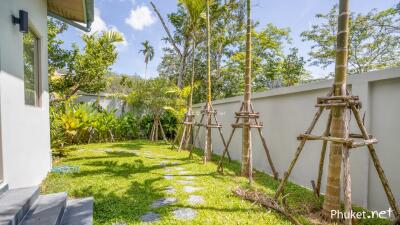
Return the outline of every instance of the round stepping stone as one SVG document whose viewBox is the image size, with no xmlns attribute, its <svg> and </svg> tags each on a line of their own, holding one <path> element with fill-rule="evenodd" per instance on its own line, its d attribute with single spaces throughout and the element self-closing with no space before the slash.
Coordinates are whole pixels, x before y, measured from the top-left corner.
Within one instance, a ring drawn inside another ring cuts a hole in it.
<svg viewBox="0 0 400 225">
<path fill-rule="evenodd" d="M 168 174 L 164 175 L 164 178 L 168 180 L 169 180 L 173 179 L 173 175 L 171 174 Z"/>
<path fill-rule="evenodd" d="M 197 191 L 201 189 L 201 188 L 190 186 L 184 186 L 183 188 L 184 192 L 188 193 L 192 193 Z"/>
<path fill-rule="evenodd" d="M 175 198 L 163 198 L 156 200 L 149 206 L 152 208 L 158 208 L 163 206 L 172 204 L 177 202 L 177 199 Z"/>
<path fill-rule="evenodd" d="M 194 210 L 190 208 L 179 208 L 175 210 L 174 209 L 173 213 L 176 219 L 185 220 L 191 220 L 195 218 L 197 214 L 198 213 Z"/>
<path fill-rule="evenodd" d="M 178 180 L 175 182 L 182 184 L 194 184 L 194 182 L 190 180 Z"/>
<path fill-rule="evenodd" d="M 149 212 L 145 214 L 140 218 L 142 222 L 155 222 L 160 220 L 160 215 L 156 213 L 152 212 Z"/>
<path fill-rule="evenodd" d="M 176 189 L 173 187 L 171 186 L 169 186 L 165 188 L 164 192 L 168 194 L 175 194 L 176 193 Z"/>
<path fill-rule="evenodd" d="M 205 202 L 203 196 L 194 195 L 190 195 L 188 199 L 187 200 L 188 203 L 192 205 L 201 204 Z"/>
<path fill-rule="evenodd" d="M 185 176 L 185 179 L 190 180 L 194 180 L 196 178 L 193 176 Z"/>
</svg>

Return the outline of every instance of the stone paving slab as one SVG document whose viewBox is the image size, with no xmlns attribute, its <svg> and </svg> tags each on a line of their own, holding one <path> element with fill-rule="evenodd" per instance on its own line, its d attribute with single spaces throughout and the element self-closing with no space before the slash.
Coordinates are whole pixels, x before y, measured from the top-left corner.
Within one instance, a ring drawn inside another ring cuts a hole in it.
<svg viewBox="0 0 400 225">
<path fill-rule="evenodd" d="M 169 180 L 173 179 L 173 175 L 171 174 L 168 174 L 164 175 L 164 178 L 168 180 Z"/>
<path fill-rule="evenodd" d="M 192 193 L 202 189 L 202 188 L 190 186 L 184 186 L 183 188 L 184 192 L 188 193 Z"/>
<path fill-rule="evenodd" d="M 152 212 L 148 212 L 142 216 L 140 217 L 142 218 L 140 218 L 142 222 L 156 222 L 160 220 L 161 216 L 159 214 Z"/>
<path fill-rule="evenodd" d="M 188 199 L 187 200 L 188 203 L 192 205 L 195 205 L 204 203 L 205 201 L 203 196 L 195 195 L 190 195 Z"/>
<path fill-rule="evenodd" d="M 182 184 L 189 184 L 193 185 L 194 183 L 194 181 L 190 180 L 178 180 L 175 182 Z"/>
<path fill-rule="evenodd" d="M 152 208 L 158 208 L 163 206 L 172 204 L 177 202 L 177 199 L 175 198 L 169 197 L 167 198 L 163 198 L 155 200 L 150 206 Z"/>
<path fill-rule="evenodd" d="M 185 220 L 191 220 L 195 218 L 197 214 L 197 213 L 194 209 L 188 208 L 179 208 L 175 210 L 174 209 L 173 213 L 176 219 Z"/>
<path fill-rule="evenodd" d="M 170 186 L 169 186 L 165 188 L 164 191 L 166 194 L 175 194 L 176 193 L 176 189 L 174 187 Z"/>
</svg>

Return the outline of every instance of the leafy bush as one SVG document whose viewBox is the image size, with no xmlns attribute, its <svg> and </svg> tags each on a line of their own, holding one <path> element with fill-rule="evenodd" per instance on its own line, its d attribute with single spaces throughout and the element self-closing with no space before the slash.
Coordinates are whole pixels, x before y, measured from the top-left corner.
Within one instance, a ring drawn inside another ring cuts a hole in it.
<svg viewBox="0 0 400 225">
<path fill-rule="evenodd" d="M 103 109 L 95 103 L 74 103 L 72 99 L 63 103 L 56 105 L 51 105 L 50 110 L 51 142 L 53 149 L 60 149 L 66 145 L 97 142 L 107 142 L 121 140 L 127 140 L 137 138 L 140 136 L 139 127 L 140 119 L 132 113 L 126 113 L 118 117 L 116 115 L 114 110 Z"/>
</svg>

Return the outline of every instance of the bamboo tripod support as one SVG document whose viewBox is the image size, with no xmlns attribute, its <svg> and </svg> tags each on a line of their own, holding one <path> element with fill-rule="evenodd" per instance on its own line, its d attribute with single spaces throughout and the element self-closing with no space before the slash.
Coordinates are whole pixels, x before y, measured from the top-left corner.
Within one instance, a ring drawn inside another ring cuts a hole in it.
<svg viewBox="0 0 400 225">
<path fill-rule="evenodd" d="M 180 151 L 183 149 L 188 149 L 189 144 L 191 135 L 193 132 L 193 128 L 195 115 L 193 113 L 192 108 L 189 108 L 187 112 L 185 115 L 183 123 L 183 131 L 181 139 L 179 143 L 179 146 L 178 151 Z"/>
<path fill-rule="evenodd" d="M 225 149 L 227 147 L 222 131 L 222 126 L 218 121 L 216 114 L 217 114 L 217 111 L 213 109 L 213 107 L 211 103 L 206 103 L 206 104 L 201 112 L 201 118 L 199 122 L 200 123 L 194 123 L 194 124 L 197 128 L 195 132 L 194 131 L 195 137 L 194 135 L 193 143 L 190 147 L 190 151 L 189 158 L 192 158 L 193 152 L 193 146 L 196 142 L 197 143 L 200 130 L 201 127 L 204 127 L 206 132 L 205 136 L 205 148 L 204 150 L 206 151 L 207 140 L 207 132 L 208 128 L 217 128 L 221 139 Z M 204 163 L 206 160 L 206 152 L 205 151 L 204 159 Z M 229 153 L 228 154 L 229 162 L 231 159 Z M 212 119 L 214 119 L 215 123 L 212 122 Z M 206 119 L 205 123 L 203 123 L 204 119 Z"/>
<path fill-rule="evenodd" d="M 251 122 L 247 125 L 251 128 L 256 128 L 258 131 L 263 147 L 267 157 L 268 162 L 271 168 L 273 175 L 275 179 L 278 179 L 278 174 L 275 169 L 266 141 L 262 132 L 262 128 L 263 126 L 262 122 L 258 122 L 259 114 L 259 113 L 254 111 L 253 104 L 250 104 L 250 112 L 247 112 L 243 111 L 244 107 L 244 103 L 242 103 L 239 112 L 236 112 L 235 115 L 236 120 L 234 124 L 232 124 L 232 130 L 227 143 L 224 150 L 218 166 L 218 172 L 222 173 L 223 171 L 223 161 L 227 153 L 229 157 L 229 153 L 228 148 L 230 144 L 234 134 L 237 128 L 244 128 L 242 127 L 246 124 L 242 123 L 239 123 L 241 119 L 247 118 Z"/>
<path fill-rule="evenodd" d="M 161 135 L 164 141 L 168 141 L 167 139 L 161 123 L 161 120 L 159 115 L 155 115 L 153 125 L 150 133 L 149 138 L 151 141 L 157 141 L 159 138 L 159 132 L 161 132 Z"/>
<path fill-rule="evenodd" d="M 368 150 L 377 172 L 387 197 L 390 205 L 394 212 L 395 218 L 400 217 L 400 211 L 397 205 L 397 203 L 392 192 L 385 174 L 378 158 L 374 145 L 378 140 L 369 135 L 364 125 L 363 120 L 360 114 L 361 105 L 358 96 L 352 96 L 348 95 L 344 96 L 332 96 L 331 93 L 326 97 L 319 97 L 316 106 L 318 110 L 315 114 L 310 126 L 308 128 L 305 133 L 299 135 L 298 139 L 300 142 L 296 151 L 295 155 L 278 188 L 275 195 L 275 199 L 277 200 L 284 190 L 287 181 L 303 149 L 306 142 L 310 140 L 322 140 L 323 142 L 319 164 L 317 183 L 316 187 L 314 181 L 311 181 L 316 195 L 320 196 L 321 182 L 323 172 L 324 160 L 328 141 L 329 142 L 334 142 L 343 144 L 345 147 L 342 154 L 350 154 L 349 150 L 360 147 L 366 146 Z M 334 107 L 345 107 L 354 116 L 361 134 L 353 134 L 348 132 L 348 138 L 336 138 L 330 136 L 330 130 L 332 114 L 330 113 L 328 121 L 323 136 L 317 136 L 311 134 L 315 126 L 324 110 L 328 110 Z M 347 185 L 350 183 L 350 164 L 348 160 L 343 160 L 344 183 L 343 181 L 345 192 L 351 192 L 351 188 Z M 351 205 L 351 199 L 345 199 L 346 203 Z"/>
</svg>

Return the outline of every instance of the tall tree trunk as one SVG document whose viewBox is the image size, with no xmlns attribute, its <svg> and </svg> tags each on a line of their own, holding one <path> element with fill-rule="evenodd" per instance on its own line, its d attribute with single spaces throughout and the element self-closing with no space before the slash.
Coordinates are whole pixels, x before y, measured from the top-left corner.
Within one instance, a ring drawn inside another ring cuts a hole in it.
<svg viewBox="0 0 400 225">
<path fill-rule="evenodd" d="M 349 1 L 347 0 L 340 0 L 339 8 L 338 27 L 337 42 L 335 76 L 333 90 L 334 96 L 342 96 L 346 95 L 346 87 L 348 56 L 348 39 Z M 331 210 L 340 210 L 340 180 L 343 144 L 332 142 L 330 146 L 329 164 L 328 171 L 326 191 L 322 214 L 325 219 L 330 220 L 336 218 L 331 218 Z M 331 133 L 332 137 L 345 138 L 348 136 L 346 112 L 344 107 L 333 107 L 331 110 L 332 114 Z"/>
<path fill-rule="evenodd" d="M 147 71 L 148 63 L 145 63 L 145 71 L 144 78 L 146 81 L 147 75 Z"/>
<path fill-rule="evenodd" d="M 251 99 L 251 63 L 252 59 L 251 54 L 252 47 L 251 38 L 251 0 L 247 0 L 247 24 L 246 43 L 246 47 L 245 80 L 244 105 L 243 111 L 248 112 L 250 111 Z M 251 172 L 250 169 L 251 136 L 251 131 L 249 125 L 249 117 L 243 118 L 242 147 L 242 153 L 241 172 L 242 176 L 249 177 Z"/>
<path fill-rule="evenodd" d="M 192 45 L 193 50 L 192 51 L 192 70 L 190 88 L 190 94 L 188 102 L 188 108 L 187 112 L 189 115 L 193 114 L 192 113 L 193 97 L 194 80 L 195 72 L 195 56 L 196 44 L 195 37 L 193 37 L 193 41 Z M 187 149 L 189 145 L 191 132 L 192 134 L 193 132 L 193 125 L 189 125 L 187 129 L 188 132 L 186 134 L 184 133 L 186 135 L 184 145 L 185 149 Z M 193 122 L 193 118 L 190 116 L 189 117 L 189 122 L 191 123 Z"/>
<path fill-rule="evenodd" d="M 208 91 L 207 106 L 207 110 L 211 110 L 211 98 L 212 100 L 211 91 L 211 49 L 210 44 L 211 40 L 210 27 L 210 0 L 207 0 L 207 11 L 206 15 L 207 25 L 207 73 Z M 211 126 L 210 128 L 211 122 L 211 114 L 207 112 L 207 119 L 206 136 L 206 144 L 205 149 L 206 147 L 205 157 L 205 161 L 207 161 L 211 160 L 212 151 L 211 136 Z"/>
<path fill-rule="evenodd" d="M 150 3 L 153 9 L 159 18 L 165 31 L 166 31 L 168 38 L 168 39 L 170 43 L 173 47 L 178 55 L 181 57 L 182 57 L 182 53 L 181 52 L 177 46 L 177 45 L 171 34 L 171 33 L 166 25 L 166 24 L 163 18 L 155 5 L 151 0 Z"/>
<path fill-rule="evenodd" d="M 177 86 L 181 89 L 183 89 L 183 79 L 186 69 L 186 63 L 189 50 L 189 45 L 190 47 L 189 40 L 189 35 L 185 35 L 184 42 L 184 47 L 182 57 L 181 56 L 180 68 L 177 81 Z"/>
</svg>

